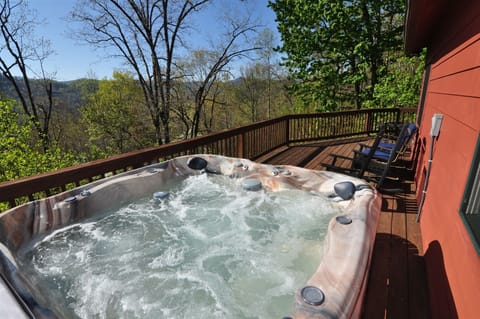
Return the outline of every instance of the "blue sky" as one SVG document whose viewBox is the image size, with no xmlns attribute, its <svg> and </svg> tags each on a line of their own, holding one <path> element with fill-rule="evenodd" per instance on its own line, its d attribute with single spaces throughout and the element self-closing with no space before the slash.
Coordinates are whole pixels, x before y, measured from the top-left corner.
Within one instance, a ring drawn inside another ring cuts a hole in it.
<svg viewBox="0 0 480 319">
<path fill-rule="evenodd" d="M 69 36 L 68 23 L 66 17 L 74 6 L 76 0 L 27 0 L 29 7 L 36 10 L 40 19 L 45 19 L 46 23 L 39 26 L 36 30 L 36 37 L 42 36 L 51 41 L 54 53 L 48 61 L 45 68 L 50 73 L 54 72 L 56 80 L 64 81 L 93 76 L 100 79 L 110 78 L 115 69 L 122 69 L 122 61 L 108 58 L 106 52 L 78 43 Z M 212 38 L 219 35 L 221 22 L 219 16 L 221 10 L 225 10 L 224 6 L 229 6 L 231 13 L 241 9 L 237 6 L 242 2 L 238 0 L 217 0 L 217 2 L 195 22 L 197 29 L 194 33 L 194 39 L 202 39 L 207 35 Z M 275 15 L 271 9 L 267 7 L 267 0 L 250 0 L 249 7 L 253 17 L 276 33 Z"/>
</svg>

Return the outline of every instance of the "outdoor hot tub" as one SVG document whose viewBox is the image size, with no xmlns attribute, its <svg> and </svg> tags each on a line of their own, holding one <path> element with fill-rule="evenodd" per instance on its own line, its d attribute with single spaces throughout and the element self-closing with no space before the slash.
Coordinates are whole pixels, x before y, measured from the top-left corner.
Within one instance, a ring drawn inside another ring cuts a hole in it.
<svg viewBox="0 0 480 319">
<path fill-rule="evenodd" d="M 361 312 L 380 206 L 380 195 L 363 180 L 331 172 L 309 170 L 291 166 L 275 166 L 259 164 L 245 159 L 208 155 L 196 155 L 177 158 L 103 179 L 45 199 L 34 201 L 14 208 L 0 215 L 0 318 L 224 318 L 358 318 Z"/>
</svg>

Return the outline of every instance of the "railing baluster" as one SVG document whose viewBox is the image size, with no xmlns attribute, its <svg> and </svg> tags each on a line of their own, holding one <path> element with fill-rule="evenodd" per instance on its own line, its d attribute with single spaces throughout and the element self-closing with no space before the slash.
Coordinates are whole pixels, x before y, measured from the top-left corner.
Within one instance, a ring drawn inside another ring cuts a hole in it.
<svg viewBox="0 0 480 319">
<path fill-rule="evenodd" d="M 55 192 L 47 191 L 46 196 L 66 189 L 65 185 L 80 185 L 84 181 L 91 182 L 109 174 L 140 167 L 146 163 L 153 163 L 182 155 L 208 152 L 253 159 L 282 145 L 312 141 L 369 134 L 378 130 L 379 124 L 386 121 L 414 121 L 416 109 L 372 109 L 310 114 L 292 115 L 255 123 L 241 127 L 201 136 L 196 138 L 113 156 L 109 158 L 62 169 L 56 171 L 12 181 L 0 183 L 0 202 L 6 202 L 13 206 L 20 203 L 23 198 L 34 198 L 33 194 L 40 193 L 54 188 Z"/>
</svg>

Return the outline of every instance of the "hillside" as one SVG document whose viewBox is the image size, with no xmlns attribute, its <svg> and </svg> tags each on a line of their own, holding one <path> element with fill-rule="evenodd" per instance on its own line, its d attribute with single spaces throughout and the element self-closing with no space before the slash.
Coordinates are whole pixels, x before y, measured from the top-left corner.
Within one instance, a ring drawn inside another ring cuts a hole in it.
<svg viewBox="0 0 480 319">
<path fill-rule="evenodd" d="M 77 79 L 79 80 L 67 81 L 54 81 L 52 82 L 54 100 L 56 104 L 65 107 L 70 110 L 77 110 L 82 104 L 82 95 L 94 92 L 98 86 L 98 80 L 90 79 Z M 0 75 L 0 96 L 6 98 L 17 99 L 18 97 L 12 84 L 2 75 Z M 32 80 L 31 84 L 32 84 L 34 95 L 41 99 L 45 97 L 45 91 L 42 87 L 42 80 Z M 19 78 L 19 82 L 22 89 L 26 89 L 24 84 Z"/>
</svg>

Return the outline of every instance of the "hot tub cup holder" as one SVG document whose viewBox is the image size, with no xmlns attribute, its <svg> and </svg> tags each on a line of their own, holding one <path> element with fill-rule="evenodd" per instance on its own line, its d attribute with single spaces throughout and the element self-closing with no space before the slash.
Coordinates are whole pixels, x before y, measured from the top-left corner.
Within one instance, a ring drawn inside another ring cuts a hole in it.
<svg viewBox="0 0 480 319">
<path fill-rule="evenodd" d="M 309 305 L 314 306 L 318 306 L 322 305 L 325 299 L 325 296 L 323 292 L 320 288 L 313 286 L 306 286 L 304 287 L 303 287 L 300 293 L 301 296 L 303 301 L 304 302 Z"/>
</svg>

